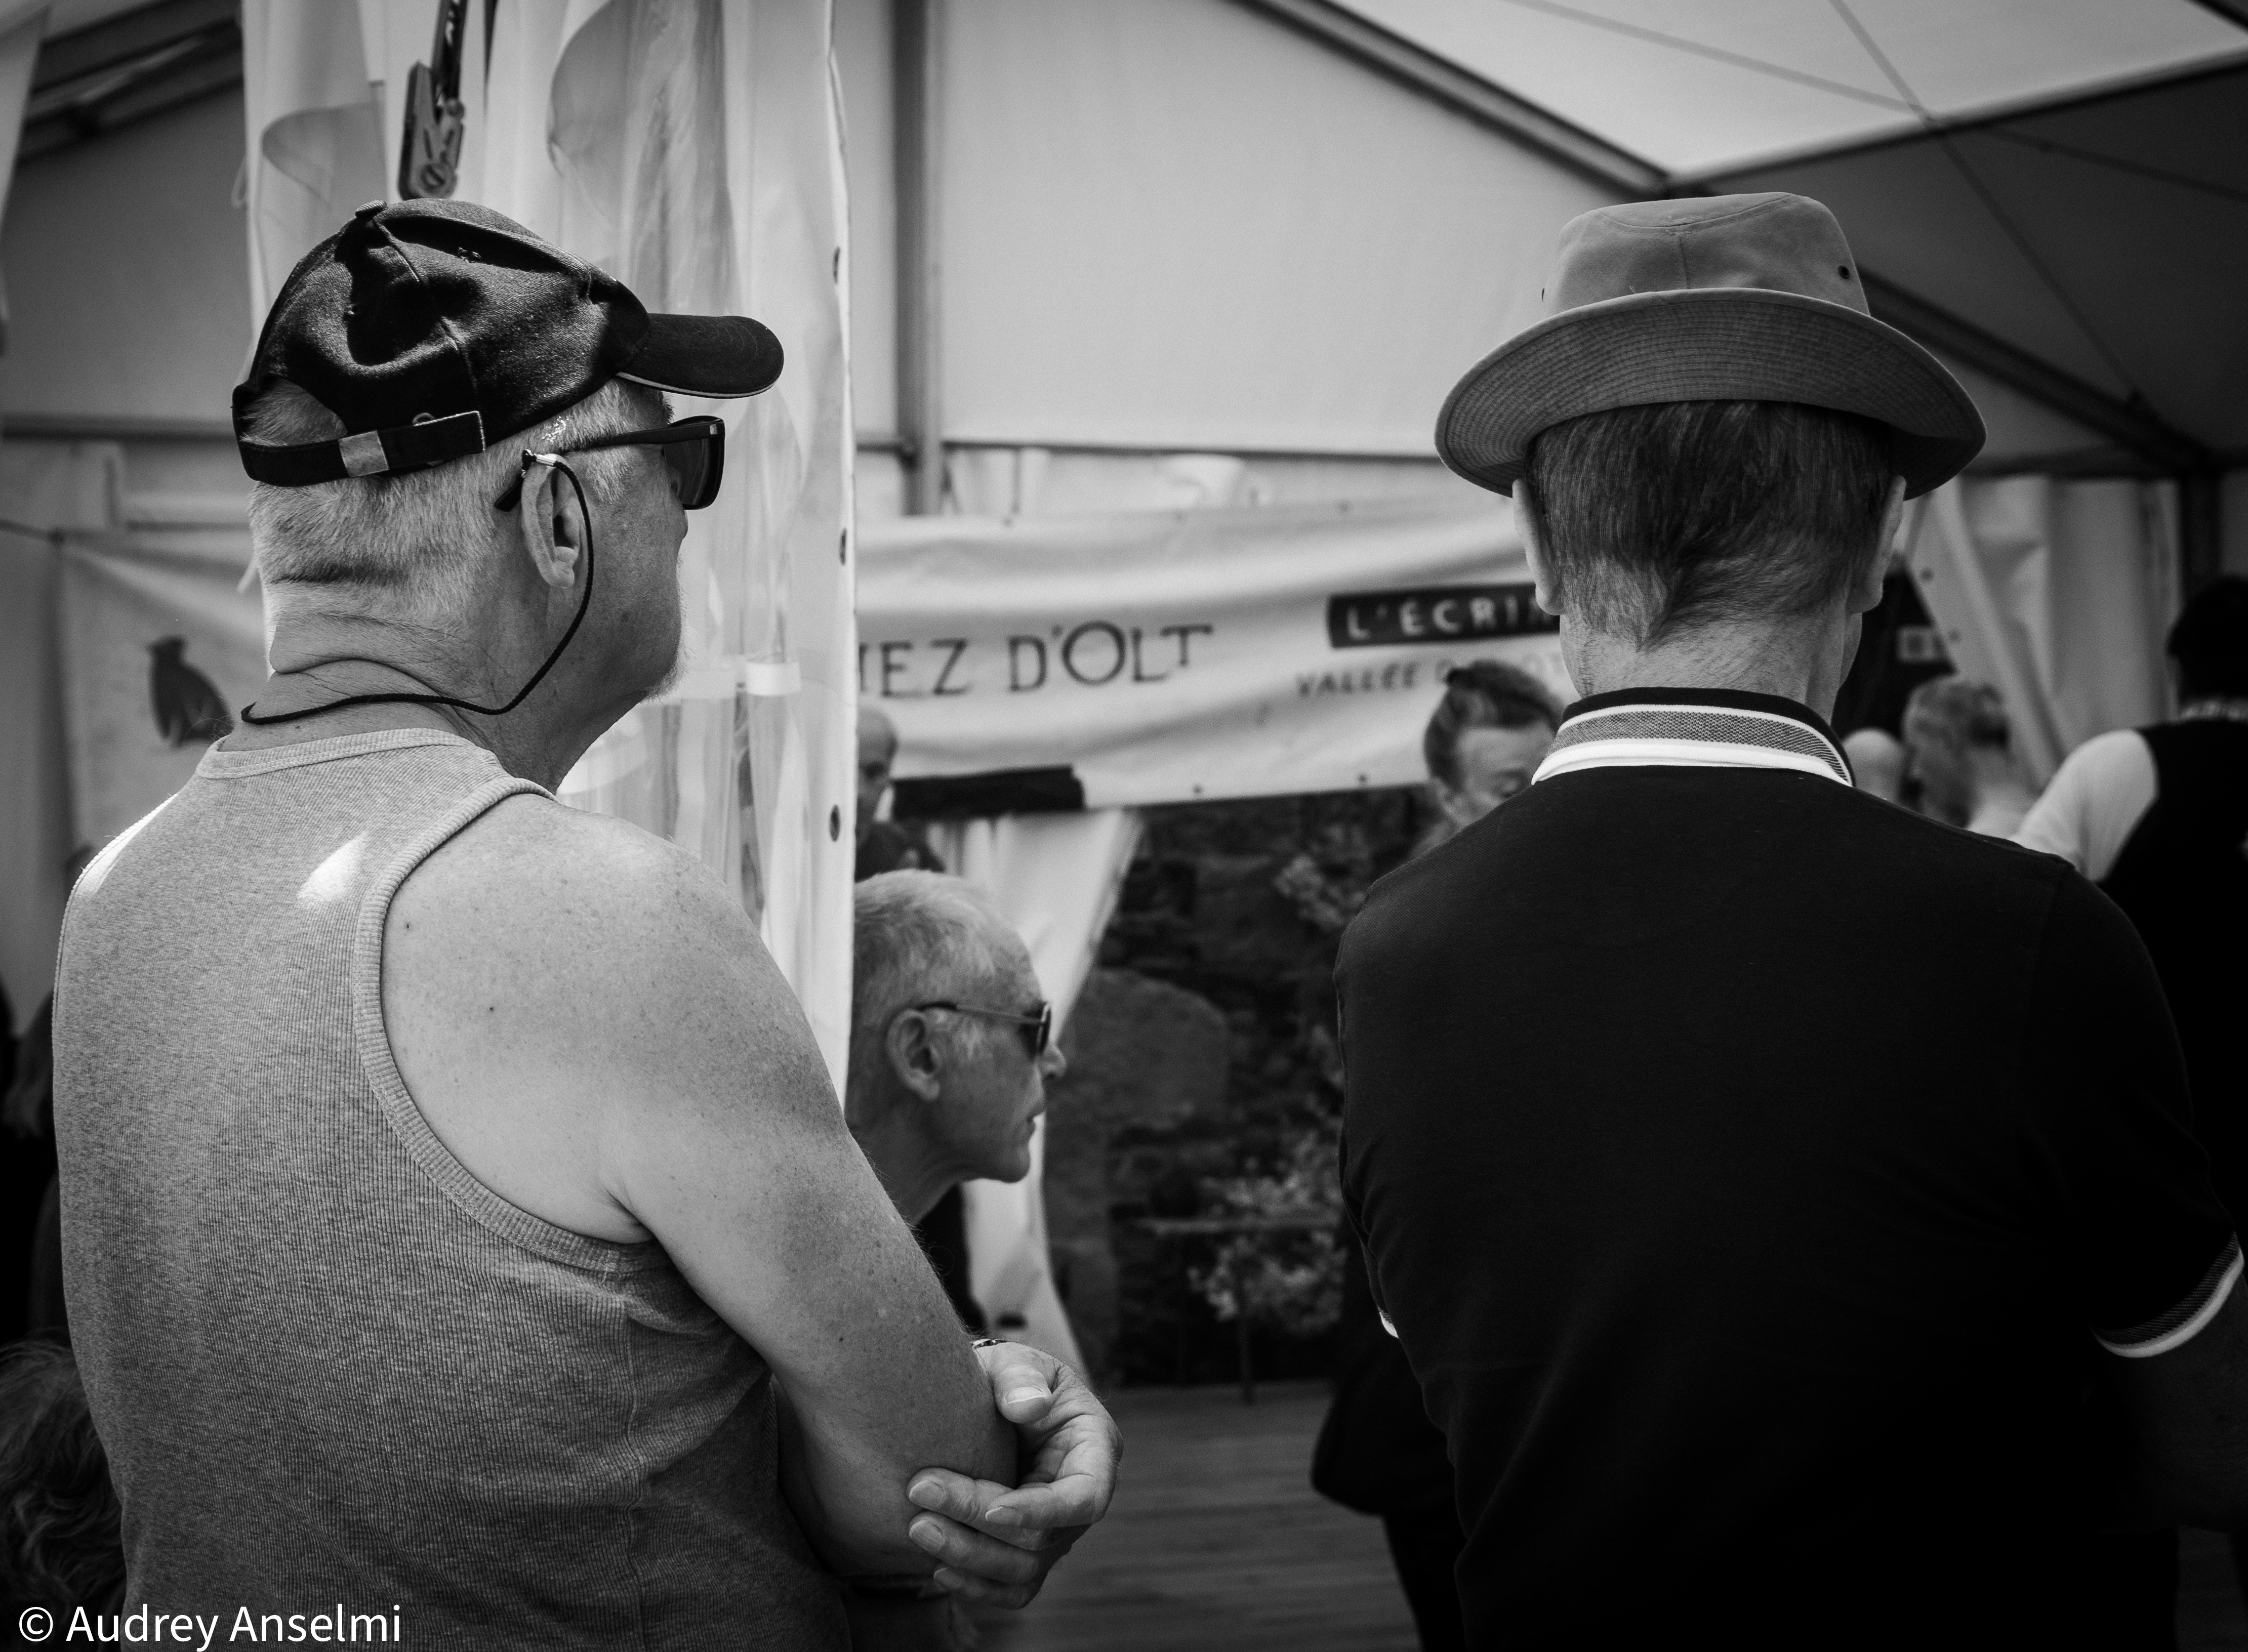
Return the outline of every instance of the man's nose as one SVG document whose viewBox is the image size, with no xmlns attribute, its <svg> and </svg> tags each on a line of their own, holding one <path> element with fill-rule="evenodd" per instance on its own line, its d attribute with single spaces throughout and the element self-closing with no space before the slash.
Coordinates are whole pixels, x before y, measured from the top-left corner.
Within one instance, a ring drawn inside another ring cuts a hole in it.
<svg viewBox="0 0 2248 1652">
<path fill-rule="evenodd" d="M 1060 1079 L 1066 1071 L 1068 1062 L 1058 1042 L 1050 1045 L 1039 1059 L 1039 1069 L 1048 1081 Z"/>
</svg>

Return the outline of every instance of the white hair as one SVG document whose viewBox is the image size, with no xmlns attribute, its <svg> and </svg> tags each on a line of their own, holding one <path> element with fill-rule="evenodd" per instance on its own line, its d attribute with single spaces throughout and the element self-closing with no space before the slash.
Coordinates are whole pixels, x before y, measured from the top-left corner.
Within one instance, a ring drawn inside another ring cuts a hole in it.
<svg viewBox="0 0 2248 1652">
<path fill-rule="evenodd" d="M 850 1064 L 853 1090 L 882 1066 L 888 1026 L 899 1011 L 914 1004 L 974 992 L 998 972 L 1002 962 L 994 936 L 1011 929 L 986 894 L 963 878 L 922 870 L 899 870 L 867 878 L 854 888 L 853 1003 Z"/>
<path fill-rule="evenodd" d="M 248 511 L 255 559 L 275 614 L 292 607 L 327 606 L 328 593 L 341 589 L 355 605 L 372 595 L 412 613 L 456 613 L 472 600 L 476 563 L 499 539 L 505 519 L 492 504 L 517 480 L 523 452 L 566 448 L 573 442 L 661 422 L 665 410 L 659 393 L 613 377 L 551 421 L 496 442 L 483 452 L 423 470 L 369 476 L 293 488 L 254 483 Z M 257 442 L 286 445 L 334 440 L 346 434 L 342 420 L 300 387 L 281 380 L 262 394 L 249 413 L 249 434 Z M 592 500 L 613 485 L 628 457 L 623 450 L 602 450 L 571 459 Z"/>
</svg>

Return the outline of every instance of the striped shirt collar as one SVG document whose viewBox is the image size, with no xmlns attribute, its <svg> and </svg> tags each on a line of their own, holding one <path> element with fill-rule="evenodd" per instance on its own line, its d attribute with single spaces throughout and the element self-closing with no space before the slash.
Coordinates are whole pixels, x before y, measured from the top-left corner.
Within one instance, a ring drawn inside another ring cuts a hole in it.
<svg viewBox="0 0 2248 1652">
<path fill-rule="evenodd" d="M 1571 706 L 1533 781 L 1589 769 L 1653 765 L 1764 768 L 1797 771 L 1852 785 L 1851 770 L 1826 721 L 1799 703 L 1777 696 L 1724 690 L 1650 689 L 1621 690 L 1587 697 Z"/>
</svg>

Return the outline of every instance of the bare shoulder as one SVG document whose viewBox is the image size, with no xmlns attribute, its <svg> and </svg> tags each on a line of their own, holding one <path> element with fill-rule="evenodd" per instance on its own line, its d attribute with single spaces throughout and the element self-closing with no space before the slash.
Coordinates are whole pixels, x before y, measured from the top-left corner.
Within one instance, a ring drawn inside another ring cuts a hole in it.
<svg viewBox="0 0 2248 1652">
<path fill-rule="evenodd" d="M 401 886 L 386 922 L 381 981 L 387 1033 L 408 1089 L 446 1146 L 497 1192 L 559 1224 L 608 1237 L 638 1237 L 614 1170 L 625 1146 L 665 1120 L 747 1122 L 747 1114 L 798 1116 L 834 1111 L 832 1088 L 800 1008 L 737 901 L 692 856 L 634 826 L 528 795 L 504 800 L 431 855 Z"/>
<path fill-rule="evenodd" d="M 386 936 L 387 967 L 406 971 L 433 964 L 456 987 L 487 977 L 495 991 L 532 984 L 572 1014 L 607 1018 L 605 1005 L 627 1011 L 640 999 L 668 997 L 684 1009 L 702 995 L 689 989 L 697 983 L 745 992 L 753 1000 L 773 990 L 789 997 L 741 906 L 702 864 L 683 850 L 626 822 L 576 810 L 526 794 L 500 803 L 429 857 L 404 883 L 393 903 Z"/>
</svg>

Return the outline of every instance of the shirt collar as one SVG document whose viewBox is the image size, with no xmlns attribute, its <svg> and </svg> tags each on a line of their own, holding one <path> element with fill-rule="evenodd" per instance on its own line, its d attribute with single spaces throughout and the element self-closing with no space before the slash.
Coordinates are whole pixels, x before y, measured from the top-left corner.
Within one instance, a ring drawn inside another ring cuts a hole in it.
<svg viewBox="0 0 2248 1652">
<path fill-rule="evenodd" d="M 1586 769 L 1655 765 L 1764 768 L 1798 771 L 1853 785 L 1851 771 L 1830 728 L 1818 715 L 1797 702 L 1773 696 L 1714 689 L 1633 689 L 1590 696 L 1571 705 L 1534 782 Z"/>
</svg>

